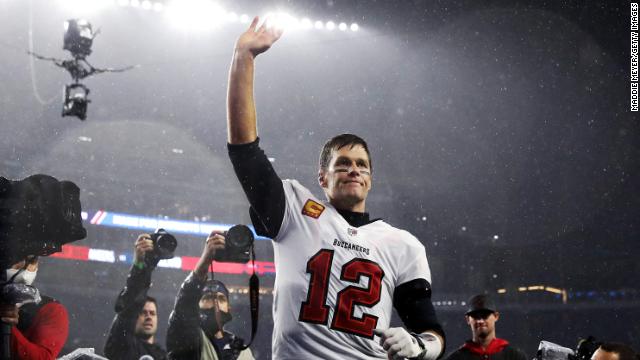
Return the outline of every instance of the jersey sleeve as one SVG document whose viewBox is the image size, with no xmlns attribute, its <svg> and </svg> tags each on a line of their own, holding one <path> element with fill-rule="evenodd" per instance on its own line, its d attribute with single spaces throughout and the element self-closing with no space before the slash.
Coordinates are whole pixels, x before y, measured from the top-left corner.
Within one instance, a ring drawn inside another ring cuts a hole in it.
<svg viewBox="0 0 640 360">
<path fill-rule="evenodd" d="M 320 204 L 320 201 L 314 197 L 310 191 L 295 180 L 282 180 L 282 186 L 284 194 L 284 207 L 283 218 L 277 235 L 272 239 L 278 243 L 288 232 L 292 231 L 292 228 L 298 226 L 302 226 L 302 213 L 304 205 L 308 201 L 313 201 Z"/>
<path fill-rule="evenodd" d="M 397 262 L 399 264 L 398 273 L 398 280 L 396 286 L 403 284 L 416 279 L 425 279 L 431 284 L 432 280 L 425 247 L 412 235 L 405 231 L 402 231 L 407 245 L 404 249 L 398 252 L 399 258 Z"/>
</svg>

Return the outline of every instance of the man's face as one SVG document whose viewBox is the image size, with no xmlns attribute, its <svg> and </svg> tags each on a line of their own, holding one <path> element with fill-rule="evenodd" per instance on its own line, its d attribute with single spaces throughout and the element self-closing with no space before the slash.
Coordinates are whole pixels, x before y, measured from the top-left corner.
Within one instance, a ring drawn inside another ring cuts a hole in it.
<svg viewBox="0 0 640 360">
<path fill-rule="evenodd" d="M 218 293 L 205 293 L 201 298 L 199 302 L 199 307 L 203 310 L 207 310 L 215 307 L 217 301 L 218 311 L 229 312 L 229 303 L 227 297 L 222 293 L 216 292 Z"/>
<path fill-rule="evenodd" d="M 356 211 L 364 211 L 364 203 L 371 187 L 371 172 L 369 158 L 365 150 L 362 146 L 358 145 L 352 146 L 348 145 L 338 149 L 333 149 L 331 159 L 327 168 L 319 172 L 319 183 L 327 195 L 331 203 L 341 208 L 350 209 L 357 205 Z M 359 208 L 361 204 L 362 209 Z"/>
<path fill-rule="evenodd" d="M 135 334 L 144 338 L 148 338 L 155 335 L 157 331 L 157 309 L 155 303 L 147 301 L 139 315 L 136 323 Z"/>
<path fill-rule="evenodd" d="M 601 348 L 598 348 L 594 353 L 591 358 L 591 360 L 619 360 L 619 354 L 615 352 L 610 352 L 606 351 Z"/>
<path fill-rule="evenodd" d="M 466 316 L 467 322 L 475 338 L 483 339 L 487 337 L 493 333 L 495 337 L 495 324 L 499 317 L 499 312 L 476 312 Z"/>
</svg>

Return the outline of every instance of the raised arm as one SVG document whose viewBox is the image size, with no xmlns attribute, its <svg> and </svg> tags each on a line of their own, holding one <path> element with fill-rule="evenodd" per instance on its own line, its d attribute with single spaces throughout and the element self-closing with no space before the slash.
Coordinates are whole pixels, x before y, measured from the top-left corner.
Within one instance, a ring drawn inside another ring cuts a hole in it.
<svg viewBox="0 0 640 360">
<path fill-rule="evenodd" d="M 254 59 L 257 55 L 267 50 L 280 36 L 282 32 L 274 28 L 267 29 L 265 24 L 257 28 L 259 18 L 255 17 L 248 30 L 243 33 L 236 42 L 229 77 L 227 106 L 228 140 L 229 155 L 236 174 L 251 205 L 251 218 L 258 234 L 273 238 L 277 235 L 284 217 L 285 197 L 281 181 L 258 143 L 255 106 L 253 95 Z"/>
<path fill-rule="evenodd" d="M 208 268 L 214 258 L 216 251 L 224 248 L 225 240 L 221 233 L 217 231 L 212 231 L 207 239 L 202 253 L 193 272 L 186 278 L 181 287 L 176 298 L 174 308 L 170 316 L 166 342 L 170 360 L 197 359 L 201 349 L 201 342 L 199 318 L 199 308 L 198 303 L 202 294 L 202 290 L 206 284 Z"/>
<path fill-rule="evenodd" d="M 236 42 L 233 58 L 230 70 L 229 79 L 227 102 L 228 144 L 243 144 L 250 143 L 256 140 L 257 134 L 255 102 L 253 96 L 254 60 L 257 55 L 268 50 L 283 32 L 275 27 L 267 28 L 266 24 L 258 27 L 259 18 L 255 16 L 248 30 L 243 33 Z"/>
<path fill-rule="evenodd" d="M 122 290 L 118 296 L 115 307 L 116 314 L 110 328 L 104 349 L 105 355 L 111 359 L 121 359 L 126 358 L 130 351 L 135 348 L 135 328 L 137 319 L 145 304 L 147 295 L 151 282 L 151 276 L 155 266 L 149 261 L 145 262 L 146 254 L 150 254 L 153 250 L 153 242 L 148 234 L 140 234 L 134 245 L 134 263 L 126 280 L 126 285 Z"/>
</svg>

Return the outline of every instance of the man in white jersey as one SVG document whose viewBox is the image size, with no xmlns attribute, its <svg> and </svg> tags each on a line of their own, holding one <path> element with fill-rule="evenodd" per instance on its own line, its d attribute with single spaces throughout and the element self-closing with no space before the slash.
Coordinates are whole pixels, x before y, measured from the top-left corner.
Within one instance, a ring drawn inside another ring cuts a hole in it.
<svg viewBox="0 0 640 360">
<path fill-rule="evenodd" d="M 280 180 L 259 145 L 253 96 L 254 57 L 268 49 L 282 35 L 280 30 L 259 25 L 255 17 L 248 30 L 237 41 L 230 71 L 228 94 L 228 145 L 231 161 L 251 205 L 251 217 L 258 232 L 273 239 L 276 274 L 273 313 L 273 359 L 437 359 L 444 351 L 444 333 L 437 320 L 431 301 L 431 277 L 424 246 L 408 232 L 395 228 L 381 220 L 370 220 L 364 202 L 371 187 L 371 159 L 366 141 L 354 135 L 345 134 L 334 137 L 325 144 L 320 157 L 318 180 L 328 200 L 319 199 L 295 180 Z M 389 328 L 394 306 L 407 328 Z"/>
</svg>

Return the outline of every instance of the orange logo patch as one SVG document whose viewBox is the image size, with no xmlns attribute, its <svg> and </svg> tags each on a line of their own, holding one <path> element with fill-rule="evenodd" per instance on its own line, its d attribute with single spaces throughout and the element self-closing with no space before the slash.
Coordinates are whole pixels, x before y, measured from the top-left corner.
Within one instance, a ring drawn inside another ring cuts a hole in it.
<svg viewBox="0 0 640 360">
<path fill-rule="evenodd" d="M 310 199 L 306 201 L 302 210 L 302 214 L 316 219 L 320 217 L 325 208 L 323 205 Z"/>
</svg>

